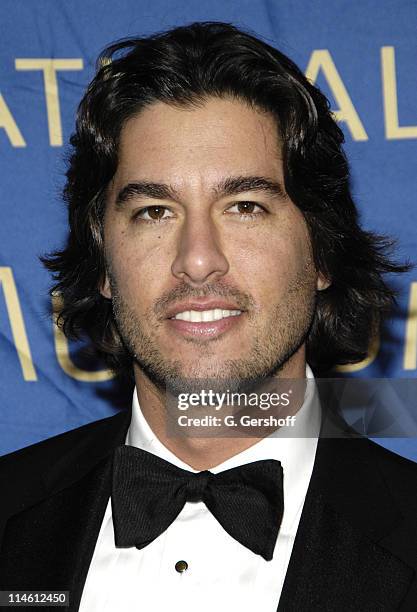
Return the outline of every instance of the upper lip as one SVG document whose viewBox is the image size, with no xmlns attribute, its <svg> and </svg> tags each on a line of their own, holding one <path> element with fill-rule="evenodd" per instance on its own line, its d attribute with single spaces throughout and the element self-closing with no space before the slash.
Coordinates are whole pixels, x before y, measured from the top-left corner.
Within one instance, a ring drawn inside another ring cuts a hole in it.
<svg viewBox="0 0 417 612">
<path fill-rule="evenodd" d="M 197 311 L 201 311 L 217 309 L 228 310 L 243 310 L 235 304 L 225 300 L 215 299 L 206 299 L 183 302 L 178 303 L 169 308 L 166 315 L 166 318 L 170 318 L 175 317 L 178 313 L 192 310 Z"/>
</svg>

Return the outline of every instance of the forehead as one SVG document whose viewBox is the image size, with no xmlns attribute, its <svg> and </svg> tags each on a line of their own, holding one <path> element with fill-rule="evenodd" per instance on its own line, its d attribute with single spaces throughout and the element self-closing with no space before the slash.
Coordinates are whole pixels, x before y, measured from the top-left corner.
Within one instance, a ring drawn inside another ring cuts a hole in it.
<svg viewBox="0 0 417 612">
<path fill-rule="evenodd" d="M 127 121 L 122 130 L 119 145 L 119 162 L 115 182 L 121 182 L 142 179 L 169 182 L 179 189 L 195 185 L 205 188 L 229 175 L 257 175 L 268 176 L 272 179 L 282 178 L 282 164 L 277 125 L 272 115 L 254 108 L 243 102 L 230 99 L 209 98 L 198 106 L 177 107 L 160 102 L 154 103 Z"/>
</svg>

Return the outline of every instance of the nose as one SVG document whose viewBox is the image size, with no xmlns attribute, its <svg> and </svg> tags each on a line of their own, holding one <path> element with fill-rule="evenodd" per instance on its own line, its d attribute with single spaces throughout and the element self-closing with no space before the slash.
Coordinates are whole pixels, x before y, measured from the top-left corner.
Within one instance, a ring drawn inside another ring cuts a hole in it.
<svg viewBox="0 0 417 612">
<path fill-rule="evenodd" d="M 172 274 L 177 278 L 193 286 L 199 286 L 209 282 L 214 282 L 226 274 L 229 269 L 229 264 L 220 244 L 218 230 L 209 215 L 196 214 L 187 218 L 178 237 L 177 252 L 171 268 Z"/>
</svg>

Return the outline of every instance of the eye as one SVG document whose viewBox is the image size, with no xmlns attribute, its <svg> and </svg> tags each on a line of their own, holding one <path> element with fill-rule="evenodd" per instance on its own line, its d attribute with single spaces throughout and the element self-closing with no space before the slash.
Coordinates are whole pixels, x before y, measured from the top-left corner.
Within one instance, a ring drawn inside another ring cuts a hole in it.
<svg viewBox="0 0 417 612">
<path fill-rule="evenodd" d="M 150 206 L 143 208 L 134 215 L 134 220 L 138 220 L 137 219 L 149 222 L 157 222 L 162 221 L 169 218 L 173 216 L 173 213 L 167 208 L 163 206 Z"/>
<path fill-rule="evenodd" d="M 260 215 L 267 211 L 260 205 L 254 202 L 250 201 L 241 201 L 237 202 L 227 209 L 227 213 L 238 214 L 242 216 L 247 216 L 252 217 Z"/>
</svg>

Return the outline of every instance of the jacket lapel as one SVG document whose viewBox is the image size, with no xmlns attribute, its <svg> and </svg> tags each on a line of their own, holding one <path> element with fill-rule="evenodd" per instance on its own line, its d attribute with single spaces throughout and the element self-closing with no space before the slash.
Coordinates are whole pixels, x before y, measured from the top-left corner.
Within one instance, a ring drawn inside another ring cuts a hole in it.
<svg viewBox="0 0 417 612">
<path fill-rule="evenodd" d="M 67 453 L 56 456 L 51 468 L 42 474 L 42 485 L 31 500 L 24 494 L 26 507 L 7 522 L 0 557 L 0 583 L 2 589 L 65 590 L 70 592 L 70 612 L 78 610 L 80 599 L 111 488 L 112 451 L 116 445 L 123 443 L 131 415 L 126 413 L 98 422 L 87 431 L 83 428 L 70 432 L 72 440 Z M 46 443 L 44 448 L 51 460 L 54 453 Z"/>
<path fill-rule="evenodd" d="M 396 556 L 384 542 L 389 534 L 401 527 L 403 518 L 396 506 L 376 466 L 372 443 L 365 439 L 347 439 L 340 438 L 320 438 L 318 445 L 315 464 L 278 609 L 279 612 L 318 611 L 332 611 L 341 609 L 352 612 L 374 610 L 381 612 L 409 608 L 401 606 L 415 574 L 413 568 Z"/>
<path fill-rule="evenodd" d="M 411 585 L 414 573 L 411 566 L 400 559 L 405 557 L 394 548 L 402 532 L 409 533 L 400 511 L 391 497 L 376 465 L 373 447 L 367 440 L 339 438 L 332 433 L 332 437 L 324 437 L 319 440 L 314 468 L 278 609 L 282 612 L 351 610 L 357 612 L 376 610 L 380 612 L 397 609 L 414 611 L 416 582 Z M 81 595 L 110 492 L 111 457 L 114 447 L 123 443 L 130 420 L 130 411 L 78 429 L 35 446 L 20 455 L 22 460 L 12 464 L 19 473 L 19 483 L 26 482 L 10 499 L 8 512 L 11 517 L 7 523 L 0 557 L 0 585 L 1 589 L 70 590 L 70 612 L 78 610 Z M 408 590 L 409 608 L 405 599 Z"/>
</svg>

